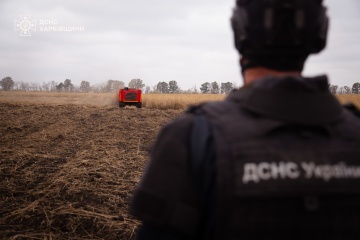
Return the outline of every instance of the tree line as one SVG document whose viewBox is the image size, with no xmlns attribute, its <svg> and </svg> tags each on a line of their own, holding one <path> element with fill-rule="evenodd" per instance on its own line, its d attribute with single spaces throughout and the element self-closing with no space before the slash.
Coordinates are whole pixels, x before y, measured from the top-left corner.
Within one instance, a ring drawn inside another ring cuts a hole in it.
<svg viewBox="0 0 360 240">
<path fill-rule="evenodd" d="M 109 80 L 105 83 L 103 83 L 92 85 L 87 81 L 82 81 L 79 86 L 74 85 L 70 79 L 66 79 L 62 82 L 58 83 L 54 81 L 39 83 L 17 82 L 10 77 L 4 77 L 0 82 L 0 89 L 7 91 L 11 90 L 24 91 L 35 91 L 58 92 L 113 92 L 125 87 L 125 83 L 123 81 L 113 80 Z M 143 84 L 141 79 L 133 79 L 127 84 L 131 88 L 142 88 L 146 85 Z"/>
<path fill-rule="evenodd" d="M 329 85 L 329 89 L 331 93 L 336 94 L 360 94 L 360 83 L 355 83 L 351 86 L 353 87 L 345 86 L 340 87 L 337 85 Z"/>
<path fill-rule="evenodd" d="M 172 80 L 168 82 L 162 81 L 153 86 L 146 86 L 141 79 L 133 79 L 129 81 L 127 85 L 123 81 L 117 80 L 108 80 L 107 82 L 93 85 L 87 81 L 82 81 L 79 86 L 74 85 L 70 79 L 66 79 L 60 83 L 53 81 L 38 83 L 19 82 L 15 81 L 10 77 L 5 77 L 0 82 L 0 90 L 9 91 L 9 90 L 24 91 L 33 91 L 56 92 L 82 92 L 86 93 L 91 92 L 115 92 L 124 87 L 135 88 L 144 90 L 145 93 L 162 93 L 166 94 L 185 93 L 190 93 L 195 94 L 199 93 L 210 94 L 226 94 L 235 88 L 231 82 L 219 83 L 215 81 L 213 82 L 206 82 L 202 84 L 199 89 L 195 86 L 190 89 L 182 90 L 176 81 Z"/>
<path fill-rule="evenodd" d="M 198 90 L 195 85 L 193 88 L 186 90 L 182 90 L 178 85 L 177 81 L 173 80 L 166 82 L 163 81 L 158 83 L 152 87 L 146 86 L 141 79 L 131 79 L 126 86 L 125 82 L 117 80 L 108 80 L 107 82 L 98 84 L 92 85 L 87 81 L 82 81 L 79 86 L 75 86 L 70 79 L 66 79 L 62 82 L 58 83 L 54 81 L 39 83 L 17 82 L 10 77 L 5 77 L 0 82 L 1 89 L 7 91 L 11 90 L 24 91 L 35 91 L 58 92 L 114 92 L 125 87 L 143 89 L 145 93 L 162 93 L 166 94 L 183 93 L 189 93 L 220 94 L 227 94 L 235 88 L 231 82 L 219 83 L 215 81 L 213 82 L 206 82 L 200 85 Z M 330 92 L 334 94 L 360 94 L 360 83 L 354 83 L 352 87 L 346 86 L 329 85 Z"/>
</svg>

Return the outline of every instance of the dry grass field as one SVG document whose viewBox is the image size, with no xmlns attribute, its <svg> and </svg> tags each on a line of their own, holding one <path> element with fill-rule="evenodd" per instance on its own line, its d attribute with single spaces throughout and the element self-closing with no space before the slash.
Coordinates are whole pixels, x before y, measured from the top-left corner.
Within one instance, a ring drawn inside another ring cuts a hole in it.
<svg viewBox="0 0 360 240">
<path fill-rule="evenodd" d="M 115 94 L 97 94 L 6 92 L 0 92 L 0 239 L 133 239 L 135 231 L 139 223 L 128 214 L 128 202 L 134 188 L 138 182 L 147 162 L 151 146 L 160 127 L 180 114 L 185 106 L 181 99 L 173 100 L 166 96 L 153 95 L 154 101 L 144 95 L 144 108 L 127 107 L 120 110 Z M 204 101 L 204 95 L 200 101 Z"/>
<path fill-rule="evenodd" d="M 0 91 L 0 102 L 19 103 L 50 104 L 72 104 L 83 105 L 106 106 L 117 106 L 118 102 L 117 93 L 61 93 L 39 92 L 10 92 Z M 198 104 L 202 102 L 223 100 L 227 95 L 213 94 L 143 94 L 143 107 L 146 108 L 166 110 L 171 109 L 182 110 L 191 105 Z M 342 95 L 336 95 L 340 102 L 344 104 L 350 102 L 356 104 L 360 109 L 360 95 L 354 95 L 350 94 L 348 95 L 344 94 Z"/>
<path fill-rule="evenodd" d="M 348 103 L 352 103 L 358 107 L 359 109 L 360 107 L 360 95 L 346 94 L 342 94 L 344 95 L 336 95 L 339 101 L 343 104 Z"/>
<path fill-rule="evenodd" d="M 118 106 L 118 98 L 117 93 L 64 93 L 42 92 L 10 92 L 0 91 L 0 102 L 21 103 L 50 104 L 72 104 L 83 105 L 106 106 Z M 146 108 L 167 110 L 168 109 L 173 109 L 182 110 L 191 105 L 198 104 L 207 101 L 215 101 L 224 99 L 225 95 L 203 94 L 143 94 L 143 107 Z"/>
<path fill-rule="evenodd" d="M 210 100 L 221 100 L 225 95 L 143 95 L 144 108 L 127 107 L 119 110 L 116 94 L 108 94 L 3 92 L 0 91 L 0 239 L 133 239 L 139 223 L 127 213 L 128 203 L 133 190 L 145 168 L 153 142 L 160 127 L 180 114 L 188 105 Z M 350 95 L 339 95 L 339 99 L 343 102 L 353 101 L 360 107 L 360 96 Z"/>
</svg>

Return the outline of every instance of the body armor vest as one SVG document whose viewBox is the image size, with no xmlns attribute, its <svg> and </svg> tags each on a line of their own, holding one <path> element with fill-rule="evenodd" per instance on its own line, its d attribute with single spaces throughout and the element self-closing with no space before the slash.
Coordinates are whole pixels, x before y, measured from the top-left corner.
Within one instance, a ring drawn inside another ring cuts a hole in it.
<svg viewBox="0 0 360 240">
<path fill-rule="evenodd" d="M 275 239 L 360 239 L 360 127 L 359 120 L 351 113 L 344 110 L 337 113 L 337 117 L 326 123 L 314 122 L 279 121 L 261 117 L 257 114 L 242 107 L 230 97 L 227 101 L 207 104 L 201 107 L 201 112 L 206 115 L 212 128 L 216 158 L 215 164 L 216 174 L 215 190 L 216 194 L 215 205 L 215 239 L 259 239 L 259 236 Z"/>
<path fill-rule="evenodd" d="M 171 232 L 178 238 L 187 239 L 304 239 L 308 240 L 331 239 L 360 239 L 360 120 L 351 112 L 342 108 L 334 96 L 329 93 L 327 78 L 323 76 L 306 80 L 300 77 L 271 78 L 255 81 L 250 85 L 230 94 L 225 101 L 205 104 L 192 108 L 189 112 L 165 127 L 160 134 L 155 145 L 150 162 L 131 203 L 131 213 L 146 223 Z"/>
</svg>

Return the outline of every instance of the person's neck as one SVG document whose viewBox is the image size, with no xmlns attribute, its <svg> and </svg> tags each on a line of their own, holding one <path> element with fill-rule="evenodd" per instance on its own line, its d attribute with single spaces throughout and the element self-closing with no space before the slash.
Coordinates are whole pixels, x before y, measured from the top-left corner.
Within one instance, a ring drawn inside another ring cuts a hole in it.
<svg viewBox="0 0 360 240">
<path fill-rule="evenodd" d="M 301 72 L 297 71 L 278 71 L 262 67 L 254 67 L 256 68 L 252 68 L 245 70 L 243 74 L 244 82 L 245 85 L 252 83 L 252 82 L 267 76 L 274 76 L 278 77 L 283 76 L 301 76 Z"/>
</svg>

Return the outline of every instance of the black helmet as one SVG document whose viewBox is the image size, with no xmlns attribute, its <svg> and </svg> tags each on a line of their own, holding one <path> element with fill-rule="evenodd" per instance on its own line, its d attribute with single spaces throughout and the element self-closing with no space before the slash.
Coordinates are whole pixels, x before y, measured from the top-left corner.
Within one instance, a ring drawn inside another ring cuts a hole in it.
<svg viewBox="0 0 360 240">
<path fill-rule="evenodd" d="M 326 9 L 322 4 L 322 0 L 237 0 L 231 20 L 232 26 L 234 33 L 235 46 L 239 52 L 243 57 L 241 64 L 243 70 L 252 67 L 261 66 L 282 71 L 302 71 L 304 63 L 309 54 L 320 52 L 325 47 L 329 20 L 326 14 Z"/>
</svg>

